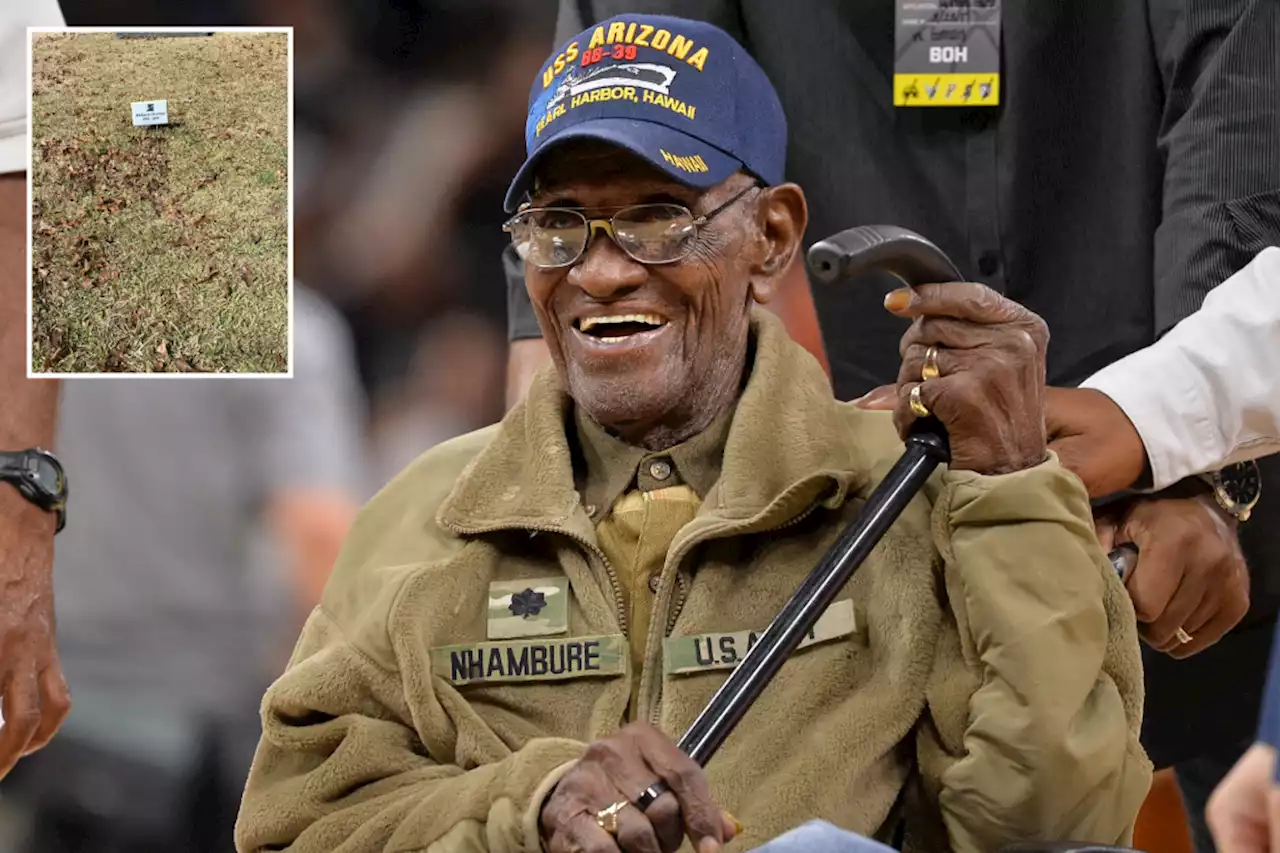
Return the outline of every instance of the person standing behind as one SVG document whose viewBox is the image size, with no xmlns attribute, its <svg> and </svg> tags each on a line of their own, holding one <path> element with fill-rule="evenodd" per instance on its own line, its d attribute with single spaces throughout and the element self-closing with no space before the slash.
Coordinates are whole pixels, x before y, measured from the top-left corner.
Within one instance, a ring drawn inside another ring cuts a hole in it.
<svg viewBox="0 0 1280 853">
<path fill-rule="evenodd" d="M 41 748 L 52 738 L 69 709 L 70 699 L 55 644 L 52 579 L 53 541 L 58 515 L 32 503 L 10 484 L 0 484 L 0 722 L 0 779 L 4 778 L 22 756 Z M 26 379 L 25 322 L 27 116 L 26 27 L 62 25 L 63 19 L 56 0 L 30 0 L 0 5 L 0 452 L 52 447 L 60 387 L 56 381 Z M 54 492 L 65 491 L 65 478 L 60 485 L 45 456 L 42 468 Z"/>
<path fill-rule="evenodd" d="M 1253 261 L 1210 293 L 1199 310 L 1187 317 L 1158 342 L 1103 369 L 1075 389 L 1054 389 L 1047 399 L 1046 424 L 1054 451 L 1084 482 L 1092 495 L 1107 496 L 1142 485 L 1161 490 L 1186 478 L 1280 453 L 1280 339 L 1280 248 L 1265 248 Z"/>
<path fill-rule="evenodd" d="M 1082 477 L 1091 494 L 1108 495 L 1144 485 L 1157 489 L 1186 477 L 1218 469 L 1229 463 L 1248 471 L 1241 463 L 1280 452 L 1280 376 L 1273 366 L 1280 360 L 1280 247 L 1271 247 L 1210 293 L 1200 310 L 1186 318 L 1158 342 L 1109 366 L 1076 389 L 1056 389 L 1046 400 L 1046 429 L 1060 460 Z M 1262 713 L 1255 741 L 1210 796 L 1205 816 L 1221 853 L 1262 853 L 1280 848 L 1280 788 L 1275 777 L 1276 749 L 1280 742 L 1280 631 L 1275 636 Z M 1177 541 L 1153 543 L 1157 547 L 1179 547 Z"/>
</svg>

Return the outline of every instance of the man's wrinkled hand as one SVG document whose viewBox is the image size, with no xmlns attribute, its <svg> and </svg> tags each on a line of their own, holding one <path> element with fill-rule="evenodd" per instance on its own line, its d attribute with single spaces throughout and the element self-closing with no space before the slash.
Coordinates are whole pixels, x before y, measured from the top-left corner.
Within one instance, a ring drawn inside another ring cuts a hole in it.
<svg viewBox="0 0 1280 853">
<path fill-rule="evenodd" d="M 1145 447 L 1135 427 L 1119 406 L 1104 393 L 1090 389 L 1048 388 L 1046 398 L 1046 424 L 1050 449 L 1057 453 L 1062 464 L 1082 479 L 1091 497 L 1104 497 L 1130 488 L 1141 478 L 1147 460 Z"/>
<path fill-rule="evenodd" d="M 1209 495 L 1186 499 L 1156 498 L 1136 501 L 1114 527 L 1114 544 L 1134 543 L 1141 556 L 1125 583 L 1134 605 L 1141 635 L 1151 647 L 1179 659 L 1194 655 L 1217 642 L 1246 615 L 1249 605 L 1249 574 L 1238 540 L 1235 521 L 1224 514 Z M 1179 627 L 1193 638 L 1183 644 L 1177 634 Z"/>
<path fill-rule="evenodd" d="M 4 777 L 22 756 L 41 748 L 53 737 L 69 710 L 70 701 L 56 649 L 52 590 L 49 571 L 53 555 L 53 515 L 31 506 L 16 491 L 0 492 L 0 613 L 0 688 L 3 725 L 0 729 L 0 778 Z"/>
<path fill-rule="evenodd" d="M 894 421 L 904 439 L 917 417 L 910 405 L 911 390 L 919 385 L 919 401 L 944 425 L 949 438 L 951 468 L 991 475 L 1009 473 L 1042 464 L 1048 456 L 1044 417 L 1045 357 L 1050 333 L 1042 318 L 984 285 L 973 283 L 924 284 L 890 293 L 885 302 L 887 310 L 914 321 L 899 345 L 903 360 L 898 379 Z M 921 381 L 929 349 L 936 348 L 939 377 Z"/>
<path fill-rule="evenodd" d="M 698 853 L 715 853 L 736 834 L 733 819 L 713 802 L 703 769 L 655 727 L 642 723 L 631 723 L 610 736 L 589 744 L 582 759 L 561 779 L 541 809 L 540 824 L 546 847 L 551 853 L 586 851 L 590 853 L 675 853 L 687 836 Z M 670 787 L 643 813 L 632 804 L 645 789 L 660 779 Z M 597 823 L 597 813 L 622 800 L 629 802 L 617 814 L 617 834 L 613 837 Z"/>
</svg>

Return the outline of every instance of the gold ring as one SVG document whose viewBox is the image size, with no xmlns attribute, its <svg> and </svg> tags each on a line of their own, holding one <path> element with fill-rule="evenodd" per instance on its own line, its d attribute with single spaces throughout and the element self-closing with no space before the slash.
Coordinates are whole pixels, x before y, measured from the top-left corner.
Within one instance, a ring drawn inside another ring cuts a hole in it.
<svg viewBox="0 0 1280 853">
<path fill-rule="evenodd" d="M 1175 631 L 1175 636 L 1180 644 L 1187 644 L 1193 641 L 1193 636 L 1180 627 Z"/>
<path fill-rule="evenodd" d="M 601 810 L 596 813 L 596 819 L 597 823 L 601 828 L 612 836 L 616 836 L 618 829 L 618 813 L 624 808 L 632 804 L 627 800 L 621 800 Z"/>
<path fill-rule="evenodd" d="M 925 353 L 924 363 L 922 369 L 922 380 L 927 381 L 939 378 L 941 374 L 938 365 L 938 346 L 930 346 Z"/>
<path fill-rule="evenodd" d="M 923 403 L 921 399 L 921 384 L 914 385 L 909 394 L 909 404 L 912 412 L 919 417 L 924 418 L 930 417 L 932 413 Z"/>
</svg>

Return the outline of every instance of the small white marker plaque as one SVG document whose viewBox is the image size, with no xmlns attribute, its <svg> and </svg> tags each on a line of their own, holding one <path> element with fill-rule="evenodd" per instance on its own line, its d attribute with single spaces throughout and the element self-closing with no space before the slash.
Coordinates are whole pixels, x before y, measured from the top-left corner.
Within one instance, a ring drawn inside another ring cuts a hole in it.
<svg viewBox="0 0 1280 853">
<path fill-rule="evenodd" d="M 136 126 L 162 124 L 168 124 L 167 109 L 167 100 L 136 102 L 132 103 L 132 110 L 133 124 Z"/>
</svg>

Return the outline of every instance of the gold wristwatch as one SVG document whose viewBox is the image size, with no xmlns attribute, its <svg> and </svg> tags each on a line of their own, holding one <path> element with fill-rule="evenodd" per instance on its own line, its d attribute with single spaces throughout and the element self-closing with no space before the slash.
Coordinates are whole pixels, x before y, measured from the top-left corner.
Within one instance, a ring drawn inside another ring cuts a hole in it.
<svg viewBox="0 0 1280 853">
<path fill-rule="evenodd" d="M 1201 479 L 1210 486 L 1215 499 L 1224 512 L 1234 517 L 1239 522 L 1247 521 L 1261 496 L 1261 474 L 1256 462 L 1249 461 L 1231 465 L 1211 473 L 1200 475 Z"/>
</svg>

